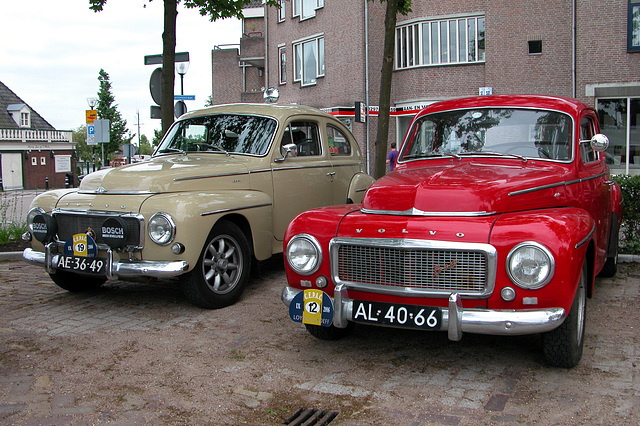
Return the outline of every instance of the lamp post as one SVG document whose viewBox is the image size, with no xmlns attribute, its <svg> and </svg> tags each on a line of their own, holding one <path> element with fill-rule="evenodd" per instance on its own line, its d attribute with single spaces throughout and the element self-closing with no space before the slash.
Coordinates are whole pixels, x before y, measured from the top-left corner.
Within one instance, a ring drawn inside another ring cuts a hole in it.
<svg viewBox="0 0 640 426">
<path fill-rule="evenodd" d="M 184 75 L 186 74 L 189 67 L 190 62 L 188 61 L 184 61 L 186 62 L 177 62 L 175 65 L 176 72 L 180 75 L 181 87 L 181 95 L 184 95 L 184 84 L 183 86 L 184 79 Z"/>
<path fill-rule="evenodd" d="M 98 103 L 98 98 L 96 97 L 87 97 L 86 99 L 89 106 L 91 110 L 95 110 L 96 107 Z M 91 155 L 92 159 L 93 171 L 95 171 L 95 146 L 91 146 Z M 89 166 L 87 163 L 87 173 L 89 173 Z M 104 149 L 103 145 L 101 149 Z M 104 153 L 103 156 L 104 158 Z"/>
</svg>

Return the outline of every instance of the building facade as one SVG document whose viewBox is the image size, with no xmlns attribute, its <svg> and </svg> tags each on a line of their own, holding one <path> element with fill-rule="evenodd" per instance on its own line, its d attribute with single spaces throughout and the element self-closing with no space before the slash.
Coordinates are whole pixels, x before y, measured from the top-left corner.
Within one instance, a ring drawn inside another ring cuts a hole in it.
<svg viewBox="0 0 640 426">
<path fill-rule="evenodd" d="M 437 2 L 413 0 L 410 15 L 398 15 L 396 27 L 394 69 L 391 93 L 391 120 L 389 142 L 401 142 L 412 118 L 420 108 L 438 100 L 482 94 L 543 94 L 578 98 L 599 110 L 602 129 L 612 142 L 606 156 L 614 173 L 639 174 L 640 167 L 640 0 L 615 0 L 603 3 L 594 0 L 528 1 L 448 0 Z M 376 1 L 316 0 L 282 0 L 280 9 L 257 5 L 246 10 L 240 47 L 218 48 L 212 52 L 213 104 L 232 102 L 262 102 L 262 90 L 275 86 L 280 92 L 280 102 L 311 105 L 328 111 L 347 123 L 361 144 L 370 164 L 373 160 L 384 35 L 385 2 Z M 363 105 L 364 120 L 357 120 L 356 105 Z"/>
<path fill-rule="evenodd" d="M 60 188 L 73 184 L 73 175 L 75 168 L 75 143 L 72 143 L 72 131 L 58 131 L 4 84 L 0 81 L 0 190 L 37 189 Z"/>
</svg>

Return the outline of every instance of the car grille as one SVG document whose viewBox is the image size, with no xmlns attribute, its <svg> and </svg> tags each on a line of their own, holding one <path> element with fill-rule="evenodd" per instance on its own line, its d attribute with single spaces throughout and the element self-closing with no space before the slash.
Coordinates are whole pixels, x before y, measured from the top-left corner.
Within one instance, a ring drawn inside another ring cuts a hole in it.
<svg viewBox="0 0 640 426">
<path fill-rule="evenodd" d="M 426 296 L 445 296 L 455 292 L 462 295 L 487 296 L 492 292 L 495 281 L 496 257 L 494 248 L 486 244 L 457 244 L 415 240 L 377 240 L 355 239 L 334 239 L 331 246 L 332 260 L 332 271 L 336 282 L 345 284 L 350 288 L 395 294 Z"/>
<path fill-rule="evenodd" d="M 101 236 L 100 229 L 105 219 L 116 216 L 122 218 L 128 226 L 129 231 L 126 237 L 126 246 L 133 247 L 142 248 L 144 244 L 143 235 L 141 231 L 144 227 L 142 216 L 129 214 L 123 215 L 111 214 L 107 212 L 93 213 L 89 212 L 75 213 L 77 212 L 56 211 L 53 215 L 57 223 L 58 230 L 57 231 L 59 241 L 65 242 L 76 233 L 86 233 L 89 228 L 94 229 L 95 239 L 97 244 L 106 246 Z"/>
</svg>

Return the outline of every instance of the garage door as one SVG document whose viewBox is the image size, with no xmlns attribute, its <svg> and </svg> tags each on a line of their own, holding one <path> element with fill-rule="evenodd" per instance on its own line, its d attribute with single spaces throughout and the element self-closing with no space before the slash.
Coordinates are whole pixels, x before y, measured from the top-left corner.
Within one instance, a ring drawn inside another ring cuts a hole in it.
<svg viewBox="0 0 640 426">
<path fill-rule="evenodd" d="M 1 155 L 2 167 L 2 181 L 4 190 L 10 190 L 23 189 L 22 159 L 22 155 L 19 153 L 4 153 Z"/>
</svg>

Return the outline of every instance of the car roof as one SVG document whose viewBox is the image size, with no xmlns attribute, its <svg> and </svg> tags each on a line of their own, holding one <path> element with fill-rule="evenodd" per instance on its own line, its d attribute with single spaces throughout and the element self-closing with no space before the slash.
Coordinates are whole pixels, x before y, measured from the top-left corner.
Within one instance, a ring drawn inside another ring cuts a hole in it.
<svg viewBox="0 0 640 426">
<path fill-rule="evenodd" d="M 420 115 L 449 110 L 473 108 L 507 107 L 512 108 L 537 108 L 562 111 L 571 114 L 576 114 L 585 109 L 594 110 L 580 100 L 565 97 L 537 95 L 490 95 L 488 96 L 478 96 L 453 99 L 437 102 L 428 106 L 421 110 Z"/>
<path fill-rule="evenodd" d="M 236 114 L 248 114 L 266 116 L 281 120 L 293 115 L 312 115 L 328 117 L 332 117 L 331 115 L 313 107 L 301 105 L 287 105 L 269 104 L 247 103 L 236 103 L 232 104 L 218 105 L 193 111 L 183 115 L 180 119 L 184 119 L 215 114 L 231 113 Z"/>
</svg>

